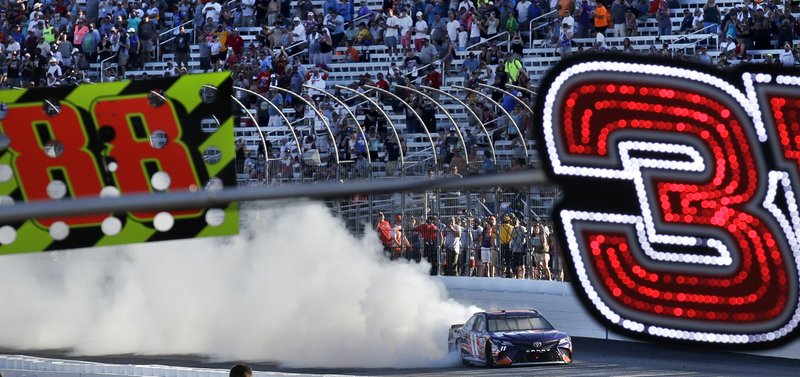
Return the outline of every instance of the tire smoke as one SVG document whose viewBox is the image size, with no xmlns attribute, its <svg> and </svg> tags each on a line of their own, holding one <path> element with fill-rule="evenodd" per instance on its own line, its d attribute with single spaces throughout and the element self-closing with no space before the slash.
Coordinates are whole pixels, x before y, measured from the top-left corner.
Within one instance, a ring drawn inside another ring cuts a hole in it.
<svg viewBox="0 0 800 377">
<path fill-rule="evenodd" d="M 360 239 L 353 236 L 319 203 L 276 207 L 250 212 L 239 237 L 172 241 L 121 247 L 0 257 L 0 346 L 23 350 L 67 348 L 75 355 L 142 354 L 203 354 L 217 360 L 273 361 L 288 367 L 424 367 L 449 365 L 454 361 L 447 351 L 447 334 L 450 324 L 463 323 L 477 308 L 463 306 L 448 298 L 443 285 L 427 276 L 427 265 L 384 260 L 376 235 L 370 233 Z"/>
</svg>

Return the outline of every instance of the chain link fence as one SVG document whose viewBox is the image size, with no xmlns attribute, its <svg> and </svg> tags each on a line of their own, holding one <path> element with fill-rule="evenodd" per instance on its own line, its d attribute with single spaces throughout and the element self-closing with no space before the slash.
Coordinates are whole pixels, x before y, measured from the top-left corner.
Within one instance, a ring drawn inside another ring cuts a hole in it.
<svg viewBox="0 0 800 377">
<path fill-rule="evenodd" d="M 349 198 L 327 201 L 328 205 L 354 234 L 364 236 L 367 228 L 377 231 L 380 240 L 384 243 L 389 259 L 403 258 L 418 261 L 425 259 L 432 264 L 431 275 L 444 275 L 530 278 L 553 280 L 564 280 L 562 251 L 554 240 L 550 216 L 553 204 L 560 196 L 560 189 L 553 185 L 532 187 L 503 187 L 465 191 L 443 191 L 435 190 L 417 193 L 396 193 L 389 195 L 360 195 Z M 506 218 L 514 220 L 508 224 L 521 229 L 512 232 L 517 241 L 514 251 L 506 248 L 511 246 L 507 234 L 500 234 Z M 381 213 L 391 226 L 391 231 L 384 239 L 377 228 Z M 485 228 L 494 228 L 492 233 Z M 433 224 L 437 231 L 431 231 Z"/>
</svg>

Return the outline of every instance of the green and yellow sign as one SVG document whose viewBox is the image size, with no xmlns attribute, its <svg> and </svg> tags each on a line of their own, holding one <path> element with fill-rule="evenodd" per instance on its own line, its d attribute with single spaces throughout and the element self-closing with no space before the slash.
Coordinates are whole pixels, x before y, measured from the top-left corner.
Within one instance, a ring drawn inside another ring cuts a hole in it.
<svg viewBox="0 0 800 377">
<path fill-rule="evenodd" d="M 209 190 L 236 185 L 233 121 L 231 106 L 232 83 L 229 74 L 223 72 L 143 81 L 127 81 L 71 87 L 0 91 L 0 207 L 36 201 L 52 201 L 54 206 L 59 202 L 77 198 L 110 197 L 135 193 L 152 193 Z M 0 254 L 42 251 L 207 236 L 228 235 L 238 233 L 238 211 L 235 203 L 225 208 L 208 208 L 182 211 L 109 213 L 63 218 L 38 218 L 11 224 L 0 224 Z"/>
</svg>

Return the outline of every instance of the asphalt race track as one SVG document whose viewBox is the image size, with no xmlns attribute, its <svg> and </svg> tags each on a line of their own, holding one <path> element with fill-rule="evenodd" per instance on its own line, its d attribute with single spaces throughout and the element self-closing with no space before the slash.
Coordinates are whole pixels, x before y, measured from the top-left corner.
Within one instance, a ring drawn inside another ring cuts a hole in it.
<svg viewBox="0 0 800 377">
<path fill-rule="evenodd" d="M 427 368 L 417 369 L 335 369 L 317 368 L 291 369 L 268 363 L 254 362 L 250 363 L 256 371 L 266 371 L 305 374 L 326 375 L 393 376 L 675 376 L 798 376 L 800 369 L 800 359 L 787 359 L 719 351 L 714 351 L 645 343 L 638 343 L 587 338 L 573 338 L 575 346 L 575 361 L 570 365 L 553 365 L 489 369 L 478 367 Z M 40 357 L 78 360 L 117 364 L 157 364 L 175 366 L 228 369 L 234 362 L 210 362 L 198 356 L 143 356 L 125 355 L 94 357 L 66 357 L 63 352 L 21 352 L 17 350 L 0 350 L 2 354 L 23 354 Z"/>
</svg>

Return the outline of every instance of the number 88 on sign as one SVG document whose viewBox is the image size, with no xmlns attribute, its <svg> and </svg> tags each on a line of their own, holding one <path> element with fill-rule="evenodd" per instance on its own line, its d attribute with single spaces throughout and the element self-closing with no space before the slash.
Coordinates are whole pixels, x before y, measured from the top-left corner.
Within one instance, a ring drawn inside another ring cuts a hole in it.
<svg viewBox="0 0 800 377">
<path fill-rule="evenodd" d="M 20 205 L 27 202 L 52 201 L 54 206 L 59 202 L 76 198 L 111 197 L 128 194 L 192 191 L 235 185 L 233 125 L 230 109 L 231 82 L 227 75 L 219 73 L 149 81 L 128 81 L 75 87 L 2 91 L 0 99 L 0 205 Z M 0 224 L 0 254 L 119 244 L 201 236 L 233 234 L 238 230 L 236 207 L 156 212 L 106 213 L 64 218 L 39 218 L 12 224 Z M 215 121 L 215 127 L 200 127 L 209 120 Z M 211 159 L 203 157 L 210 153 L 216 155 Z"/>
</svg>

